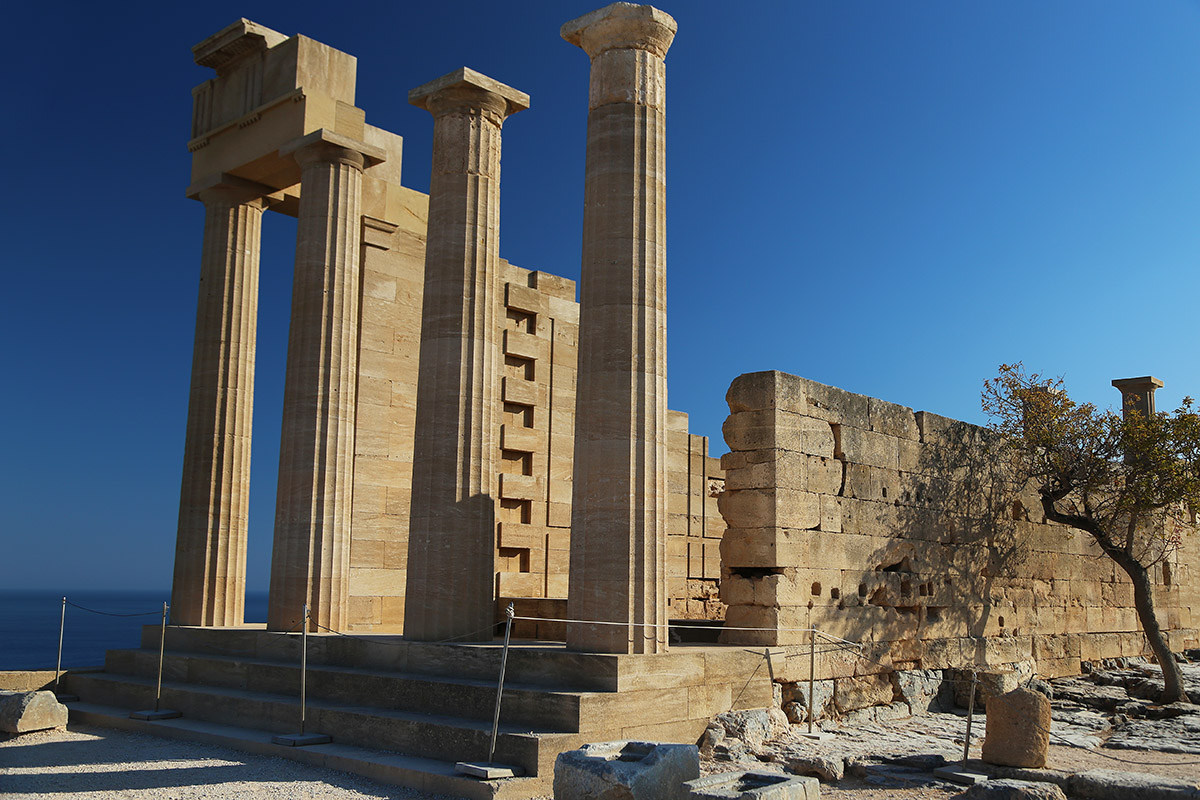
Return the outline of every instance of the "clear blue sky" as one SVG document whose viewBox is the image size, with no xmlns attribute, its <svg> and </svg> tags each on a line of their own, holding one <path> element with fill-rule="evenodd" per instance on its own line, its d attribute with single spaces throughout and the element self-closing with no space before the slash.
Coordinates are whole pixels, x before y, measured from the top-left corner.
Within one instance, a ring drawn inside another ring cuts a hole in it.
<svg viewBox="0 0 1200 800">
<path fill-rule="evenodd" d="M 1151 373 L 1165 380 L 1160 409 L 1199 392 L 1196 317 L 1200 269 L 1200 5 L 1180 0 L 1069 0 L 738 3 L 680 0 L 662 5 L 680 24 L 668 61 L 669 405 L 691 414 L 693 431 L 711 436 L 719 453 L 725 390 L 743 372 L 778 369 L 922 409 L 979 422 L 979 385 L 1006 360 L 1064 376 L 1073 395 L 1108 405 L 1119 399 L 1110 379 Z M 190 89 L 212 73 L 192 64 L 189 47 L 242 15 L 287 34 L 303 33 L 358 57 L 358 102 L 369 122 L 405 136 L 405 184 L 427 190 L 432 118 L 406 103 L 407 90 L 465 64 L 531 94 L 532 106 L 504 126 L 501 255 L 522 266 L 578 277 L 588 59 L 558 37 L 559 24 L 599 5 L 592 2 L 212 2 L 79 3 L 18 4 L 6 11 L 3 227 L 5 285 L 0 317 L 3 433 L 0 439 L 0 582 L 7 588 L 166 588 L 172 567 L 203 214 L 183 193 L 189 174 Z M 251 506 L 250 588 L 267 588 L 295 221 L 270 214 L 264 231 Z"/>
</svg>

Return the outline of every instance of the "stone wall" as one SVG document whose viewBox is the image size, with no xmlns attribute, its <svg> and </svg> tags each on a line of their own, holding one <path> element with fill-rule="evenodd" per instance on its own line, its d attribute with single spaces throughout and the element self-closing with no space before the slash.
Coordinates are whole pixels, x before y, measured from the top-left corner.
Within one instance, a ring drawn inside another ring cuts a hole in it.
<svg viewBox="0 0 1200 800">
<path fill-rule="evenodd" d="M 989 667 L 1034 660 L 1041 676 L 1078 674 L 1081 660 L 1148 654 L 1133 608 L 1131 586 L 1123 573 L 1082 535 L 1046 522 L 1035 493 L 1011 491 L 1000 467 L 998 441 L 985 429 L 774 371 L 740 375 L 726 395 L 731 413 L 723 428 L 731 452 L 721 458 L 727 481 L 719 506 L 727 527 L 722 543 L 721 599 L 728 604 L 727 625 L 770 628 L 765 632 L 725 631 L 722 640 L 746 644 L 807 645 L 808 626 L 867 646 L 863 658 L 825 646 L 818 668 L 821 677 L 859 675 L 890 670 Z M 1196 646 L 1200 609 L 1199 543 L 1193 535 L 1169 563 L 1155 570 L 1156 601 L 1174 651 Z"/>
</svg>

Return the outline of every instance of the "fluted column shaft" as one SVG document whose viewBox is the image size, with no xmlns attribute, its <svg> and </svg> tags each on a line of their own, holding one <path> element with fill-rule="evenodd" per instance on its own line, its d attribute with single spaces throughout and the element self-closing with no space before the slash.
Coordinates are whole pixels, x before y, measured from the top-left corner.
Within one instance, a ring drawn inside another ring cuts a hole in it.
<svg viewBox="0 0 1200 800">
<path fill-rule="evenodd" d="M 173 625 L 229 626 L 244 623 L 247 532 L 259 265 L 263 198 L 236 186 L 216 185 L 199 193 L 206 212 L 184 459 L 171 607 Z"/>
<path fill-rule="evenodd" d="M 501 132 L 505 116 L 529 105 L 527 96 L 465 68 L 412 91 L 410 101 L 434 114 L 434 131 L 414 452 L 414 465 L 405 612 L 405 638 L 430 641 L 475 633 L 485 638 L 494 615 L 496 510 L 500 451 L 500 351 L 497 337 L 499 308 L 498 257 Z"/>
<path fill-rule="evenodd" d="M 359 312 L 361 195 L 364 155 L 346 147 L 319 141 L 295 151 L 302 170 L 290 331 L 288 345 L 268 617 L 269 630 L 289 630 L 299 622 L 305 603 L 311 608 L 311 628 L 345 628 L 348 602 L 349 556 L 356 401 Z"/>
<path fill-rule="evenodd" d="M 569 625 L 567 644 L 570 649 L 616 653 L 652 653 L 666 651 L 666 416 L 665 55 L 675 34 L 675 20 L 653 7 L 616 3 L 563 26 L 564 39 L 583 48 L 591 58 L 580 311 L 580 342 L 575 439 L 575 464 L 568 609 L 570 618 L 617 622 L 623 625 Z"/>
</svg>

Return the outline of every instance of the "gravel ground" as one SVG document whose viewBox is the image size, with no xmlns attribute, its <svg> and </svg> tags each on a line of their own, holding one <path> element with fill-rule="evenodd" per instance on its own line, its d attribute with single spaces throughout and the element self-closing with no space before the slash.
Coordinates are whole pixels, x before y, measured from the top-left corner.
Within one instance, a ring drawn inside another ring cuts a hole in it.
<svg viewBox="0 0 1200 800">
<path fill-rule="evenodd" d="M 312 767 L 284 759 L 247 754 L 224 748 L 90 726 L 72 726 L 70 730 L 38 732 L 0 741 L 0 797 L 36 800 L 180 800 L 202 797 L 206 800 L 267 800 L 301 798 L 328 800 L 359 800 L 366 798 L 406 800 L 443 800 L 442 796 L 386 785 L 338 771 Z M 918 753 L 962 751 L 953 741 L 963 722 L 959 716 L 939 714 L 888 723 L 887 727 L 844 729 L 830 742 L 813 743 L 793 735 L 771 742 L 777 747 L 803 748 L 840 755 L 864 754 L 895 756 Z M 1200 769 L 1196 755 L 1134 750 L 1094 751 L 1074 747 L 1050 746 L 1049 768 L 1070 772 L 1101 768 L 1142 772 L 1194 781 Z M 822 800 L 945 800 L 963 788 L 932 780 L 928 773 L 883 770 L 864 779 L 846 778 L 836 784 L 822 783 Z M 707 761 L 701 766 L 705 773 L 729 771 L 733 764 Z"/>
<path fill-rule="evenodd" d="M 322 800 L 361 800 L 365 798 L 443 800 L 442 796 L 382 784 L 342 772 L 304 765 L 286 759 L 248 754 L 224 748 L 104 728 L 72 725 L 69 730 L 34 732 L 0 742 L 0 797 L 36 800 L 183 800 L 194 798 L 209 800 L 284 800 L 315 798 Z"/>
</svg>

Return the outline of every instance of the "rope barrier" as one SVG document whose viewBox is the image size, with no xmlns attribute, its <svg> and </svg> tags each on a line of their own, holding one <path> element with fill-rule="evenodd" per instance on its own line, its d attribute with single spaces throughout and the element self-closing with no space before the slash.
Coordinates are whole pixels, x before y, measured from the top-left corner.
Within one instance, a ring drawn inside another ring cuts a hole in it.
<svg viewBox="0 0 1200 800">
<path fill-rule="evenodd" d="M 161 612 L 157 610 L 148 612 L 126 613 L 118 613 L 102 611 L 81 606 L 64 598 L 66 605 L 91 613 L 101 615 L 115 617 L 128 617 L 151 616 L 157 616 Z"/>
<path fill-rule="evenodd" d="M 840 642 L 860 648 L 861 644 L 825 633 L 814 628 L 769 627 L 749 627 L 714 625 L 672 625 L 668 623 L 644 623 L 556 618 L 529 617 L 517 615 L 513 619 L 520 620 L 559 623 L 603 625 L 626 627 L 657 628 L 669 628 L 673 627 L 677 630 L 753 631 L 760 632 L 803 632 L 812 633 L 834 642 Z"/>
</svg>

